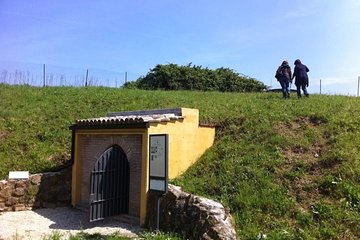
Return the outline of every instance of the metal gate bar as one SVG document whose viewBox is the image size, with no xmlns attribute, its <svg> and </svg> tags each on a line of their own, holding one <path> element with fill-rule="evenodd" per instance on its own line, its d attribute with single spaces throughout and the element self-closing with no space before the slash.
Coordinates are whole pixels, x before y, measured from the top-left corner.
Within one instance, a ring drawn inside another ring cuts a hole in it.
<svg viewBox="0 0 360 240">
<path fill-rule="evenodd" d="M 104 152 L 97 161 L 91 174 L 90 209 L 90 221 L 95 221 L 103 219 L 107 217 L 121 214 L 128 213 L 129 203 L 129 163 L 123 150 L 118 146 L 113 146 Z"/>
</svg>

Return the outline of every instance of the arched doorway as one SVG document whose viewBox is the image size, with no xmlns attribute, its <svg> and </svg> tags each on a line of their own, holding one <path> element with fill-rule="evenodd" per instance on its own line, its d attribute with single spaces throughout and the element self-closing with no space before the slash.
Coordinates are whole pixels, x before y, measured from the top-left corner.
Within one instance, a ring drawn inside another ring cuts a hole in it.
<svg viewBox="0 0 360 240">
<path fill-rule="evenodd" d="M 123 214 L 128 214 L 129 208 L 129 162 L 122 148 L 116 145 L 114 145 L 105 151 L 97 160 L 91 173 L 90 190 L 90 221 L 95 221 L 103 219 L 107 217 Z"/>
</svg>

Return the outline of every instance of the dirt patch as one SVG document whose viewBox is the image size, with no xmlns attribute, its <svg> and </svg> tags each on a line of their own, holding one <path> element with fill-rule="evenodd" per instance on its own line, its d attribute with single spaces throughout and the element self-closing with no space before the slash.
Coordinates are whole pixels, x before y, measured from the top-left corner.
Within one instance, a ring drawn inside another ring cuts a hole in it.
<svg viewBox="0 0 360 240">
<path fill-rule="evenodd" d="M 328 146 L 326 144 L 326 135 L 322 133 L 320 128 L 323 123 L 320 119 L 300 118 L 292 122 L 284 123 L 275 126 L 275 131 L 282 136 L 288 139 L 290 143 L 288 146 L 284 146 L 283 151 L 285 161 L 277 170 L 278 177 L 288 189 L 288 194 L 293 197 L 297 208 L 301 211 L 310 210 L 311 208 L 319 199 L 324 197 L 319 190 L 319 184 L 329 169 L 324 169 L 321 165 L 320 160 L 323 154 L 328 150 Z"/>
<path fill-rule="evenodd" d="M 0 139 L 4 139 L 5 138 L 11 133 L 7 131 L 0 131 Z"/>
<path fill-rule="evenodd" d="M 311 128 L 315 128 L 321 125 L 322 125 L 323 122 L 319 120 L 306 117 L 302 117 L 292 122 L 281 123 L 275 126 L 275 128 L 276 132 L 282 135 L 288 135 L 293 136 L 297 135 L 302 134 L 304 130 Z"/>
<path fill-rule="evenodd" d="M 285 150 L 286 160 L 285 164 L 280 168 L 280 178 L 288 187 L 288 193 L 294 198 L 300 209 L 308 209 L 320 198 L 320 194 L 317 186 L 318 184 L 318 180 L 321 179 L 324 174 L 321 168 L 317 162 L 317 158 L 312 156 L 311 153 L 307 152 L 299 153 L 296 154 L 290 149 Z"/>
</svg>

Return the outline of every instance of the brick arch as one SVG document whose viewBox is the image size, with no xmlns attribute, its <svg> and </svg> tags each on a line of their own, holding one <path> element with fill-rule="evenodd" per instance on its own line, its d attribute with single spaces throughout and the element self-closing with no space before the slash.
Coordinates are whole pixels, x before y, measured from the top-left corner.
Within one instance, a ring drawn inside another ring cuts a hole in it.
<svg viewBox="0 0 360 240">
<path fill-rule="evenodd" d="M 117 145 L 121 147 L 124 151 L 126 155 L 130 162 L 132 160 L 129 160 L 133 157 L 131 156 L 132 150 L 132 146 L 130 141 L 129 141 L 125 139 L 129 136 L 127 135 L 123 135 L 125 136 L 116 136 L 112 137 L 112 143 L 113 145 Z"/>
<path fill-rule="evenodd" d="M 80 181 L 82 182 L 80 197 L 81 204 L 89 204 L 89 195 L 90 195 L 88 185 L 92 168 L 99 157 L 110 147 L 114 145 L 117 145 L 122 148 L 128 159 L 130 167 L 130 181 L 131 183 L 129 197 L 129 214 L 138 217 L 140 214 L 139 210 L 140 208 L 140 198 L 142 158 L 142 134 L 127 134 L 121 135 L 95 134 L 93 135 L 83 135 L 80 140 L 82 148 L 79 153 L 81 154 L 82 162 L 81 177 Z"/>
</svg>

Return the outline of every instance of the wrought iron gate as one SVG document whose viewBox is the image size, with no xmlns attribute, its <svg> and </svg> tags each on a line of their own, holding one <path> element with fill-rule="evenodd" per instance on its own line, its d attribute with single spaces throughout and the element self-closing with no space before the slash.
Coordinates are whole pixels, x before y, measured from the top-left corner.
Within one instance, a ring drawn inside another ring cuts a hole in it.
<svg viewBox="0 0 360 240">
<path fill-rule="evenodd" d="M 129 206 L 129 163 L 123 150 L 118 146 L 112 146 L 103 153 L 96 162 L 93 170 L 91 174 L 90 191 L 90 221 L 95 221 L 103 219 L 106 217 L 122 214 L 127 214 Z"/>
</svg>

